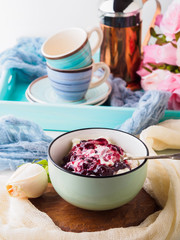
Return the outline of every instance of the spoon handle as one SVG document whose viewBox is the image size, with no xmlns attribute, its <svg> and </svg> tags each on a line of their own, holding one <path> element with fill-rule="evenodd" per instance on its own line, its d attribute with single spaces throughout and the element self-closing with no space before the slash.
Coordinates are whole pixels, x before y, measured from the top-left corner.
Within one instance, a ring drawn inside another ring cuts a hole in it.
<svg viewBox="0 0 180 240">
<path fill-rule="evenodd" d="M 180 160 L 180 153 L 175 153 L 177 154 L 167 154 L 152 156 L 146 156 L 128 157 L 125 159 L 130 160 L 134 160 L 149 159 L 160 159 L 169 158 L 173 160 Z"/>
</svg>

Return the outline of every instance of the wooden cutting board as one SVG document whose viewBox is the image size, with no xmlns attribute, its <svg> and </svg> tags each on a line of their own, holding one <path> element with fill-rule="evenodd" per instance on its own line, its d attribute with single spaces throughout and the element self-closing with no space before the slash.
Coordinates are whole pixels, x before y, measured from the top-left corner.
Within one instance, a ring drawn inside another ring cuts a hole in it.
<svg viewBox="0 0 180 240">
<path fill-rule="evenodd" d="M 133 226 L 137 226 L 151 214 L 161 209 L 156 203 L 154 199 L 152 198 L 142 189 L 136 197 L 132 201 L 125 205 L 116 209 L 105 211 L 94 211 L 84 210 L 76 207 L 68 203 L 64 200 L 56 193 L 51 184 L 49 184 L 46 192 L 40 197 L 35 199 L 31 199 L 31 202 L 41 211 L 45 212 L 54 222 L 58 226 L 64 231 L 79 232 L 87 232 L 105 230 L 112 228 L 126 227 Z"/>
</svg>

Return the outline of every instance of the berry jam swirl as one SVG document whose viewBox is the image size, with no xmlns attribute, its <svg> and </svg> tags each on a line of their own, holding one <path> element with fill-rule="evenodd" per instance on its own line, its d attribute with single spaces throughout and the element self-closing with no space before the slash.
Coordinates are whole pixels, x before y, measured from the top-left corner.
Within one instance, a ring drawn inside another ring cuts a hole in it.
<svg viewBox="0 0 180 240">
<path fill-rule="evenodd" d="M 62 167 L 67 170 L 76 173 L 87 176 L 111 176 L 123 172 L 131 170 L 131 166 L 127 160 L 123 160 L 125 154 L 124 150 L 120 147 L 110 143 L 104 138 L 99 138 L 94 140 L 90 139 L 91 140 L 82 140 L 72 148 L 68 155 L 63 158 L 63 163 Z"/>
</svg>

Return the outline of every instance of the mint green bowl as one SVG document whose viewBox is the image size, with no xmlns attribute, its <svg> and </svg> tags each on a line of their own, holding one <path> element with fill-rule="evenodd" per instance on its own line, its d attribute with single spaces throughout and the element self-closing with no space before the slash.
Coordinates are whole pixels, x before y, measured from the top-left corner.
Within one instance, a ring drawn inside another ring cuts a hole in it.
<svg viewBox="0 0 180 240">
<path fill-rule="evenodd" d="M 48 151 L 48 159 L 49 173 L 52 184 L 57 193 L 65 200 L 73 205 L 84 209 L 93 210 L 107 210 L 119 207 L 131 201 L 139 192 L 143 186 L 147 173 L 147 159 L 142 160 L 140 165 L 136 168 L 130 171 L 116 175 L 103 177 L 85 176 L 70 172 L 60 167 L 63 158 L 70 150 L 72 146 L 72 139 L 77 138 L 82 140 L 93 139 L 100 137 L 108 138 L 112 143 L 118 145 L 123 148 L 125 152 L 138 156 L 148 156 L 149 154 L 148 149 L 144 143 L 136 137 L 125 132 L 113 129 L 101 128 L 89 128 L 85 129 L 80 129 L 66 133 L 56 138 L 50 145 Z"/>
</svg>

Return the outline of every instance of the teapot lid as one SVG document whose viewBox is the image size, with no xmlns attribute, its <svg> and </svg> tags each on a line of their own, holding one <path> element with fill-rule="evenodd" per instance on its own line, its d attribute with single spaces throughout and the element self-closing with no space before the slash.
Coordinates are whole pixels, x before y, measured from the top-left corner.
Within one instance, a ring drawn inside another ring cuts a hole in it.
<svg viewBox="0 0 180 240">
<path fill-rule="evenodd" d="M 141 9 L 141 5 L 138 0 L 107 0 L 103 2 L 99 8 L 99 10 L 105 13 L 112 13 L 110 14 L 117 13 L 122 13 L 126 14 L 135 12 Z"/>
<path fill-rule="evenodd" d="M 109 26 L 118 27 L 130 27 L 139 25 L 141 21 L 141 12 L 140 14 L 141 7 L 140 0 L 106 0 L 100 5 L 99 10 L 99 15 L 101 19 L 101 23 L 102 23 Z"/>
</svg>

